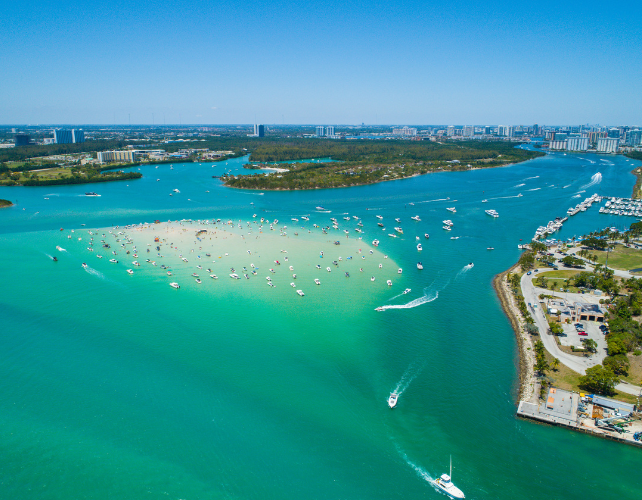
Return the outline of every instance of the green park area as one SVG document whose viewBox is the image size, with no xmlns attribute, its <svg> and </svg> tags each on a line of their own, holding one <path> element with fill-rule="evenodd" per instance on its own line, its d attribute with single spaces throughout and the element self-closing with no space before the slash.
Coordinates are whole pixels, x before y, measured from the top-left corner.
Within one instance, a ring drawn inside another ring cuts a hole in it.
<svg viewBox="0 0 642 500">
<path fill-rule="evenodd" d="M 608 267 L 615 269 L 624 270 L 642 269 L 642 250 L 629 247 L 617 243 L 608 253 Z M 596 250 L 592 252 L 598 257 L 598 263 L 605 265 L 607 258 L 607 252 Z"/>
</svg>

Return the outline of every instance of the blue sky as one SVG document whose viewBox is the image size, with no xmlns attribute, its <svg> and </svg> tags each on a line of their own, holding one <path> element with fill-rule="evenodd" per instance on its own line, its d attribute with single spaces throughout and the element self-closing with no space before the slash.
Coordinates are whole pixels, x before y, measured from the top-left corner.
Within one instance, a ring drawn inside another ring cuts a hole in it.
<svg viewBox="0 0 642 500">
<path fill-rule="evenodd" d="M 617 124 L 642 125 L 642 39 L 639 28 L 642 17 L 642 2 L 546 1 L 443 2 L 326 0 L 321 2 L 269 1 L 87 1 L 5 3 L 0 25 L 0 124 L 134 124 L 169 123 L 213 124 L 236 123 L 367 124 Z"/>
</svg>

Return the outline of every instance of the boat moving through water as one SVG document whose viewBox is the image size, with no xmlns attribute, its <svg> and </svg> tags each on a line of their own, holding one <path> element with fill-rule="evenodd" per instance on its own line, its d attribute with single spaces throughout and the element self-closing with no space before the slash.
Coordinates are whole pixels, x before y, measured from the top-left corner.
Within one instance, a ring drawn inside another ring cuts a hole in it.
<svg viewBox="0 0 642 500">
<path fill-rule="evenodd" d="M 398 395 L 396 392 L 392 392 L 394 393 L 391 393 L 388 399 L 388 404 L 391 409 L 395 407 L 397 403 L 398 399 Z"/>
<path fill-rule="evenodd" d="M 452 498 L 457 499 L 464 499 L 465 497 L 464 493 L 452 483 L 452 456 L 450 462 L 450 474 L 442 474 L 439 478 L 435 480 L 431 480 L 431 483 Z"/>
</svg>

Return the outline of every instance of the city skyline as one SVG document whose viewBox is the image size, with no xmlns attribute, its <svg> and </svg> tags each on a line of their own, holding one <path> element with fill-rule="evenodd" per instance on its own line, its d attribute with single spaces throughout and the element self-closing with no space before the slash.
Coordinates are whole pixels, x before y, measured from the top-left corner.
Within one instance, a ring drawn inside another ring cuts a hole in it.
<svg viewBox="0 0 642 500">
<path fill-rule="evenodd" d="M 353 3 L 325 2 L 321 5 L 305 5 L 286 1 L 210 4 L 203 2 L 158 2 L 152 7 L 118 1 L 107 4 L 51 4 L 36 1 L 25 6 L 9 5 L 2 21 L 3 66 L 12 77 L 0 80 L 0 124 L 152 125 L 267 124 L 367 124 L 371 125 L 431 123 L 488 124 L 562 124 L 590 122 L 639 125 L 642 100 L 639 90 L 642 57 L 636 23 L 642 8 L 636 4 L 594 8 L 578 2 L 537 4 L 502 2 L 486 5 L 465 1 L 455 9 L 445 3 L 371 2 L 366 7 Z"/>
</svg>

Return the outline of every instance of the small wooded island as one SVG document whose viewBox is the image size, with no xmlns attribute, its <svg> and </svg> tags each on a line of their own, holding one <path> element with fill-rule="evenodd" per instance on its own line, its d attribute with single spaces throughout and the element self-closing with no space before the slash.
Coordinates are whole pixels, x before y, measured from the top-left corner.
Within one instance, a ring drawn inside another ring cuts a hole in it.
<svg viewBox="0 0 642 500">
<path fill-rule="evenodd" d="M 439 171 L 456 171 L 503 166 L 520 162 L 545 155 L 541 152 L 523 150 L 510 143 L 473 141 L 452 143 L 402 141 L 396 142 L 320 142 L 292 141 L 288 143 L 260 145 L 251 154 L 250 161 L 259 162 L 258 167 L 250 164 L 246 168 L 268 167 L 260 163 L 308 158 L 331 157 L 334 161 L 327 163 L 298 163 L 283 165 L 288 171 L 268 174 L 240 175 L 225 175 L 221 177 L 225 185 L 236 188 L 270 190 L 295 190 L 332 188 L 371 184 L 385 181 L 396 180 Z"/>
<path fill-rule="evenodd" d="M 8 200 L 2 199 L 0 199 L 0 208 L 12 206 L 14 204 Z"/>
</svg>

